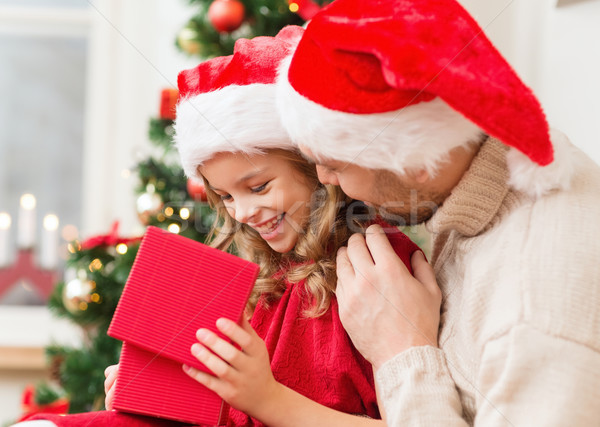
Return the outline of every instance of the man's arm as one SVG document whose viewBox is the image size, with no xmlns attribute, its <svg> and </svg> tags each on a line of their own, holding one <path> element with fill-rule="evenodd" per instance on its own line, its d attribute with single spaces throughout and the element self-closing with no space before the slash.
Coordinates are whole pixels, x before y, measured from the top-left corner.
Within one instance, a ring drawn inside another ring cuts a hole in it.
<svg viewBox="0 0 600 427">
<path fill-rule="evenodd" d="M 380 400 L 383 404 L 383 408 L 386 414 L 386 424 L 391 427 L 403 426 L 429 426 L 452 427 L 465 427 L 469 425 L 462 417 L 463 412 L 460 399 L 454 382 L 450 375 L 443 352 L 439 349 L 431 346 L 420 346 L 404 351 L 385 363 L 376 373 L 375 377 Z"/>
<path fill-rule="evenodd" d="M 431 323 L 426 321 L 429 315 L 438 321 L 439 306 L 423 304 L 431 287 L 424 283 L 421 287 L 403 272 L 400 266 L 381 260 L 387 250 L 384 243 L 367 234 L 367 241 L 353 237 L 346 253 L 340 253 L 338 296 L 341 318 L 356 346 L 376 366 L 376 380 L 388 426 L 441 426 L 462 427 L 470 424 L 464 420 L 460 398 L 449 369 L 455 375 L 475 375 L 472 379 L 476 406 L 474 426 L 514 425 L 575 426 L 596 425 L 600 416 L 598 405 L 600 398 L 600 350 L 567 337 L 577 336 L 570 323 L 560 323 L 566 330 L 555 327 L 547 329 L 543 321 L 535 325 L 523 321 L 496 335 L 492 334 L 480 347 L 477 373 L 461 372 L 437 346 L 437 335 L 432 335 Z M 415 256 L 412 261 L 416 280 L 420 283 L 429 281 L 426 262 Z M 433 345 L 411 345 L 419 337 L 429 337 Z M 537 277 L 541 287 L 547 286 L 550 279 Z M 594 268 L 579 267 L 591 277 Z M 416 335 L 409 339 L 402 335 L 412 333 Z M 435 291 L 430 297 L 435 302 Z M 569 289 L 579 287 L 572 283 Z M 570 302 L 576 301 L 571 294 Z M 393 259 L 388 250 L 387 257 Z"/>
<path fill-rule="evenodd" d="M 558 426 L 586 426 L 598 424 L 599 417 L 598 406 L 600 399 L 600 353 L 583 345 L 547 334 L 528 325 L 518 325 L 501 337 L 488 342 L 485 346 L 476 383 L 476 394 L 477 409 L 474 426 L 519 426 L 523 425 Z M 383 365 L 376 373 L 376 379 L 386 413 L 388 426 L 464 426 L 468 425 L 462 418 L 462 410 L 457 392 L 448 371 L 445 359 L 441 351 L 432 347 L 415 347 L 398 355 Z"/>
</svg>

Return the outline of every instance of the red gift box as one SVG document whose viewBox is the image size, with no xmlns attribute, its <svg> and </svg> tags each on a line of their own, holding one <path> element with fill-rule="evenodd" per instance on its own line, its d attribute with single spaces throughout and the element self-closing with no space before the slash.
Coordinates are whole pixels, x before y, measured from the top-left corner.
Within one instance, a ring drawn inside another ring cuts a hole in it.
<svg viewBox="0 0 600 427">
<path fill-rule="evenodd" d="M 227 421 L 228 407 L 219 396 L 185 374 L 182 369 L 182 363 L 207 372 L 211 372 L 190 353 L 190 346 L 197 341 L 195 334 L 199 328 L 208 328 L 224 338 L 214 325 L 220 316 L 239 321 L 259 271 L 258 265 L 184 237 L 153 227 L 148 226 L 107 334 L 124 342 L 113 403 L 113 407 L 118 410 L 199 424 L 220 425 Z"/>
</svg>

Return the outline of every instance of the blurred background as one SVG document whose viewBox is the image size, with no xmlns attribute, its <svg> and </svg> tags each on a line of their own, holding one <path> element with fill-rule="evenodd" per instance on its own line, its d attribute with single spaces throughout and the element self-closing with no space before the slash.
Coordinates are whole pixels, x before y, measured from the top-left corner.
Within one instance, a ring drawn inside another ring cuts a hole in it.
<svg viewBox="0 0 600 427">
<path fill-rule="evenodd" d="M 120 291 L 135 249 L 136 239 L 148 224 L 179 227 L 194 211 L 206 217 L 201 191 L 180 174 L 167 146 L 178 71 L 196 65 L 203 58 L 228 53 L 234 39 L 241 36 L 270 35 L 287 23 L 301 24 L 324 2 L 275 0 L 256 1 L 218 0 L 213 1 L 157 0 L 0 0 L 0 426 L 23 415 L 23 399 L 31 410 L 32 395 L 25 392 L 27 385 L 54 378 L 63 384 L 55 390 L 38 388 L 37 405 L 50 404 L 59 396 L 69 401 L 66 367 L 60 365 L 71 354 L 59 348 L 89 346 L 97 336 L 100 322 L 111 310 L 100 308 Z M 562 130 L 595 161 L 600 164 L 600 44 L 600 0 L 460 0 L 539 98 L 552 126 Z M 111 291 L 94 290 L 103 279 L 117 283 Z M 209 9 L 213 3 L 227 6 L 209 16 Z M 79 403 L 83 409 L 99 409 L 99 398 L 94 404 Z M 2 273 L 18 280 L 3 285 Z M 78 379 L 89 379 L 84 368 Z M 60 293 L 50 288 L 60 282 Z"/>
</svg>

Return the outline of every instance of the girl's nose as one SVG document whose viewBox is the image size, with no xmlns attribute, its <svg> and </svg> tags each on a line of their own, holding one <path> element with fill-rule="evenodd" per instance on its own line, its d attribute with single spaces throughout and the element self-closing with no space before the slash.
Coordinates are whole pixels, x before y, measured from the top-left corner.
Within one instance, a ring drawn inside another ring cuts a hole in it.
<svg viewBox="0 0 600 427">
<path fill-rule="evenodd" d="M 250 203 L 246 200 L 239 200 L 235 202 L 234 213 L 234 217 L 236 221 L 246 224 L 252 220 L 256 214 L 258 209 L 254 204 Z"/>
</svg>

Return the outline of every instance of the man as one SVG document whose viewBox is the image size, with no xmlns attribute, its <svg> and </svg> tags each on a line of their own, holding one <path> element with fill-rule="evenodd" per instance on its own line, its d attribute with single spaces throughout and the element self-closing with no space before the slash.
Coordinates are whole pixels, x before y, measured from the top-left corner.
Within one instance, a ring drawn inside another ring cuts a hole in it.
<svg viewBox="0 0 600 427">
<path fill-rule="evenodd" d="M 372 363 L 389 426 L 539 425 L 576 426 L 598 425 L 600 415 L 600 169 L 557 131 L 550 132 L 538 101 L 483 34 L 473 19 L 455 0 L 336 0 L 312 19 L 295 53 L 280 72 L 278 106 L 286 127 L 305 155 L 316 162 L 323 183 L 340 185 L 347 194 L 381 208 L 381 212 L 409 224 L 425 222 L 433 237 L 431 268 L 420 254 L 413 255 L 414 277 L 410 276 L 376 226 L 367 230 L 366 239 L 356 234 L 338 254 L 338 297 L 342 321 L 358 350 Z"/>
</svg>

